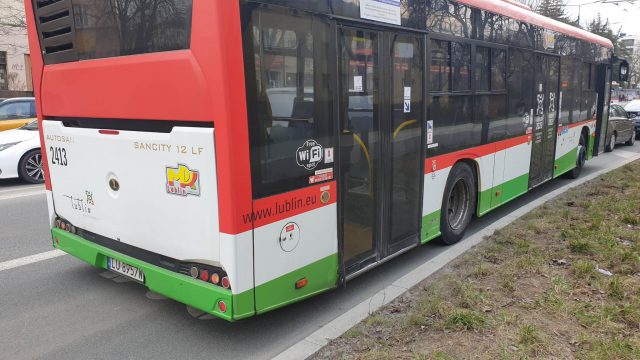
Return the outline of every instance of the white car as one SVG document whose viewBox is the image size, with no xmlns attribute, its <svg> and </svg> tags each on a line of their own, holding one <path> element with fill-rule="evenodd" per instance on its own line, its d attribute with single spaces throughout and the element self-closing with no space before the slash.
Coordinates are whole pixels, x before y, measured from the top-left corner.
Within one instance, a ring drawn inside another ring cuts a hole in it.
<svg viewBox="0 0 640 360">
<path fill-rule="evenodd" d="M 625 106 L 625 110 L 630 116 L 634 118 L 636 138 L 640 140 L 640 99 L 636 100 L 633 100 L 626 105 Z"/>
<path fill-rule="evenodd" d="M 17 129 L 0 132 L 0 179 L 13 178 L 19 177 L 25 181 L 32 183 L 40 183 L 44 182 L 44 175 L 37 120 Z"/>
</svg>

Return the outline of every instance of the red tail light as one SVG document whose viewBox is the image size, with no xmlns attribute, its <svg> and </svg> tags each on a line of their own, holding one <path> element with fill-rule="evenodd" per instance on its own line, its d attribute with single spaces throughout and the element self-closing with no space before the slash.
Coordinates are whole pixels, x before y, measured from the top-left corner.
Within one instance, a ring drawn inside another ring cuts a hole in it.
<svg viewBox="0 0 640 360">
<path fill-rule="evenodd" d="M 295 284 L 295 288 L 298 289 L 305 287 L 308 283 L 308 282 L 307 278 L 305 278 L 298 280 Z"/>
<path fill-rule="evenodd" d="M 200 273 L 200 280 L 205 281 L 209 281 L 209 272 L 206 270 L 202 270 Z"/>
<path fill-rule="evenodd" d="M 226 313 L 227 309 L 226 303 L 222 300 L 221 299 L 218 303 L 218 307 L 221 312 Z"/>
<path fill-rule="evenodd" d="M 223 277 L 222 280 L 222 286 L 226 289 L 228 289 L 230 286 L 230 282 L 228 278 L 229 277 Z"/>
<path fill-rule="evenodd" d="M 117 130 L 99 130 L 99 133 L 105 135 L 118 135 L 119 133 L 119 131 Z"/>
</svg>

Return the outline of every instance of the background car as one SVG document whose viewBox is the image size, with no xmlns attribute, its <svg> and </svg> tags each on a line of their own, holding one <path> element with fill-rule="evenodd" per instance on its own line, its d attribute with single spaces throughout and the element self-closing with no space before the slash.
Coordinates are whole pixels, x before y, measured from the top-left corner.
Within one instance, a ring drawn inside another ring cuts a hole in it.
<svg viewBox="0 0 640 360">
<path fill-rule="evenodd" d="M 31 183 L 44 183 L 43 160 L 41 155 L 40 140 L 37 120 L 32 122 L 18 129 L 9 130 L 0 133 L 0 179 L 19 177 L 25 181 Z"/>
<path fill-rule="evenodd" d="M 35 102 L 35 98 L 24 97 L 22 98 L 11 98 L 0 102 L 0 131 L 3 131 L 18 128 L 30 123 L 36 118 Z"/>
<path fill-rule="evenodd" d="M 635 127 L 636 138 L 640 140 L 640 100 L 634 100 L 630 102 L 624 107 L 625 110 L 629 115 L 634 117 Z"/>
<path fill-rule="evenodd" d="M 609 139 L 604 150 L 608 152 L 612 152 L 616 144 L 623 143 L 626 145 L 630 146 L 634 144 L 636 138 L 636 134 L 634 126 L 634 122 L 629 116 L 623 107 L 614 104 L 610 106 L 608 131 L 607 132 Z"/>
</svg>

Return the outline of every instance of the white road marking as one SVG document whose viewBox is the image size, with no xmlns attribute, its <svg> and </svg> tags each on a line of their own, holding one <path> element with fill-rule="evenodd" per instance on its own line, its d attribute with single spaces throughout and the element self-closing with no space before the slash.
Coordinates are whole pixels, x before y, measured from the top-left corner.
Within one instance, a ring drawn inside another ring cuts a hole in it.
<svg viewBox="0 0 640 360">
<path fill-rule="evenodd" d="M 27 265 L 46 260 L 66 255 L 66 253 L 60 250 L 56 249 L 56 250 L 49 251 L 16 259 L 11 260 L 0 263 L 0 272 Z"/>
<path fill-rule="evenodd" d="M 12 193 L 4 195 L 0 193 L 0 201 L 5 200 L 14 199 L 18 198 L 45 194 L 45 189 L 37 189 L 39 190 L 34 190 L 22 192 Z"/>
<path fill-rule="evenodd" d="M 44 190 L 44 185 L 40 184 L 38 185 L 34 185 L 18 186 L 7 188 L 9 189 L 0 190 L 0 194 L 9 193 L 13 193 L 23 191 L 25 190 L 38 189 Z"/>
</svg>

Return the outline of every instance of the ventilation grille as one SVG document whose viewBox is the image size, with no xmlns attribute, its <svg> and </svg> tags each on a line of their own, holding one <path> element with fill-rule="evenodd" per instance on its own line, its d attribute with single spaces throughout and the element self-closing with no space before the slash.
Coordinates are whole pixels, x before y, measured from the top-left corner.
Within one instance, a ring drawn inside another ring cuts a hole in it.
<svg viewBox="0 0 640 360">
<path fill-rule="evenodd" d="M 78 56 L 74 46 L 74 41 L 75 33 L 71 0 L 35 0 L 34 4 L 36 20 L 42 50 L 45 64 L 49 64 L 76 61 L 78 60 Z"/>
</svg>

